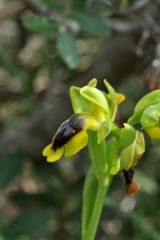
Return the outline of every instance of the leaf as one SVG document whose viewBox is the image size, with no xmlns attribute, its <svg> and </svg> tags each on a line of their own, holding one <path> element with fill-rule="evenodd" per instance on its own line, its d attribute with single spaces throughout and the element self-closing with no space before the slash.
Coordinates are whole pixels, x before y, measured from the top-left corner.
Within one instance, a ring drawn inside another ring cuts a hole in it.
<svg viewBox="0 0 160 240">
<path fill-rule="evenodd" d="M 109 3 L 106 1 L 107 2 L 102 2 L 101 0 L 101 2 L 99 1 L 95 2 L 97 1 L 92 1 L 91 6 L 90 6 L 92 10 L 93 11 L 98 13 L 102 13 L 102 14 L 107 12 L 107 14 L 110 10 L 111 12 L 111 7 Z"/>
<path fill-rule="evenodd" d="M 42 0 L 40 1 L 48 6 L 48 7 L 53 8 L 59 10 L 63 10 L 65 8 L 65 4 L 64 4 L 60 2 L 58 1 L 60 0 Z"/>
<path fill-rule="evenodd" d="M 46 33 L 54 31 L 57 27 L 57 23 L 50 20 L 47 17 L 38 15 L 32 15 L 34 16 L 29 16 L 24 18 L 23 21 L 23 25 L 30 30 L 35 32 Z"/>
<path fill-rule="evenodd" d="M 101 18 L 99 18 L 96 16 L 89 13 L 79 12 L 76 11 L 71 14 L 72 17 L 76 19 L 79 23 L 82 29 L 87 32 L 96 35 L 105 35 L 109 32 L 108 31 L 107 27 Z"/>
<path fill-rule="evenodd" d="M 67 65 L 70 69 L 72 69 L 76 68 L 79 60 L 79 55 L 76 46 L 76 40 L 73 34 L 65 29 L 63 28 L 64 29 L 60 29 L 57 35 L 56 44 L 57 49 L 59 54 L 62 59 Z"/>
<path fill-rule="evenodd" d="M 5 226 L 3 230 L 3 234 L 6 240 L 15 240 L 19 237 L 24 235 L 28 235 L 41 234 L 46 230 L 48 223 L 49 220 L 53 217 L 53 213 L 51 211 L 44 209 L 28 209 L 22 212 Z"/>
<path fill-rule="evenodd" d="M 12 75 L 18 77 L 20 74 L 21 70 L 19 66 L 18 67 L 14 60 L 12 60 L 10 56 L 2 49 L 0 49 L 0 60 L 4 65 L 6 70 Z"/>
<path fill-rule="evenodd" d="M 0 187 L 2 188 L 9 184 L 21 171 L 22 169 L 24 155 L 22 151 L 18 150 L 14 150 L 3 157 L 0 161 L 0 167 L 1 171 L 0 176 Z"/>
</svg>

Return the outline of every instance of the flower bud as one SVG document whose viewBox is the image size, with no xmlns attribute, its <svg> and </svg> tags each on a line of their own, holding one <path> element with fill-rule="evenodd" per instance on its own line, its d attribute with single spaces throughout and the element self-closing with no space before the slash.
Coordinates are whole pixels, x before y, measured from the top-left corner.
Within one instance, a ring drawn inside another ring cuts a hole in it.
<svg viewBox="0 0 160 240">
<path fill-rule="evenodd" d="M 160 140 L 160 103 L 158 104 L 152 105 L 146 108 L 143 113 L 141 117 L 140 122 L 142 126 L 148 135 L 154 140 Z"/>
<path fill-rule="evenodd" d="M 139 131 L 136 131 L 136 135 L 135 139 L 132 144 L 122 150 L 120 158 L 120 171 L 123 170 L 128 170 L 134 167 L 138 162 L 143 154 L 145 150 L 145 144 L 144 140 L 143 133 Z"/>
<path fill-rule="evenodd" d="M 139 123 L 143 113 L 149 106 L 154 105 L 160 103 L 160 90 L 156 90 L 154 91 L 153 91 L 146 95 L 142 98 L 140 100 L 137 104 L 134 111 L 133 115 L 129 118 L 128 123 L 132 125 L 134 125 L 138 123 Z"/>
<path fill-rule="evenodd" d="M 151 92 L 142 98 L 137 104 L 134 112 L 133 115 L 129 118 L 128 123 L 132 125 L 139 123 L 143 126 L 142 127 L 150 137 L 154 140 L 160 140 L 160 90 L 156 90 Z"/>
</svg>

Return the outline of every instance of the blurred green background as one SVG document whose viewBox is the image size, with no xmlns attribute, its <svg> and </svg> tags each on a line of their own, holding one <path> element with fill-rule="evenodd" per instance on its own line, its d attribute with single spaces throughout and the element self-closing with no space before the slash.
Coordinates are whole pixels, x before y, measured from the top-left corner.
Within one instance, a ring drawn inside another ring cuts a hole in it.
<svg viewBox="0 0 160 240">
<path fill-rule="evenodd" d="M 92 77 L 97 78 L 99 87 L 103 89 L 102 79 L 106 78 L 119 91 L 125 94 L 127 99 L 120 107 L 117 116 L 117 123 L 121 125 L 131 114 L 137 101 L 147 92 L 159 88 L 160 62 L 160 2 L 147 0 L 17 0 L 0 0 L 0 135 L 0 240 L 80 240 L 80 224 L 82 201 L 82 193 L 84 178 L 90 163 L 87 148 L 71 159 L 64 159 L 54 164 L 46 163 L 45 158 L 41 156 L 42 148 L 50 142 L 58 126 L 71 115 L 72 111 L 68 91 L 70 86 L 84 86 Z M 96 240 L 160 240 L 160 192 L 159 188 L 160 178 L 159 170 L 160 162 L 160 148 L 158 142 L 152 142 L 146 137 L 146 151 L 142 159 L 136 168 L 136 178 L 141 185 L 141 191 L 134 197 L 127 197 L 122 174 L 118 174 L 115 178 L 110 189 L 104 208 Z"/>
</svg>

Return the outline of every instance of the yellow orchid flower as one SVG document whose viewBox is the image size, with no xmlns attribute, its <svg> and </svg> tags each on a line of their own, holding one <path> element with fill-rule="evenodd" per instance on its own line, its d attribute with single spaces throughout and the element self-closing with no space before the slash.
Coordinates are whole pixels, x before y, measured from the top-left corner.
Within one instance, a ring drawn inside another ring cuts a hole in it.
<svg viewBox="0 0 160 240">
<path fill-rule="evenodd" d="M 64 154 L 65 157 L 69 157 L 75 154 L 87 145 L 88 139 L 86 128 L 87 126 L 85 119 L 80 117 L 80 114 L 77 114 L 73 115 L 60 126 L 57 131 L 53 139 L 51 144 L 47 145 L 44 149 L 42 154 L 47 157 L 47 162 L 52 162 L 56 161 Z"/>
<path fill-rule="evenodd" d="M 70 157 L 78 152 L 87 145 L 88 141 L 88 137 L 87 130 L 97 131 L 98 143 L 100 143 L 110 132 L 111 126 L 111 122 L 114 120 L 118 104 L 125 100 L 124 95 L 116 93 L 106 80 L 104 83 L 109 92 L 108 94 L 101 91 L 96 88 L 97 80 L 93 78 L 88 85 L 81 88 L 75 87 L 71 87 L 70 94 L 73 107 L 75 113 L 59 127 L 53 139 L 51 144 L 47 145 L 42 152 L 43 156 L 46 156 L 48 162 L 52 162 L 56 161 L 64 154 L 65 157 Z"/>
</svg>

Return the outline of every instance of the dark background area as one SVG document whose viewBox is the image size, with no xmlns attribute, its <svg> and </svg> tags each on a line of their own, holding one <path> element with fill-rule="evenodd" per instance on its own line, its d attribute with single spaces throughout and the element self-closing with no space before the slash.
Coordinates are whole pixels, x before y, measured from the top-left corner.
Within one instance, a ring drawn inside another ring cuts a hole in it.
<svg viewBox="0 0 160 240">
<path fill-rule="evenodd" d="M 41 154 L 42 150 L 51 140 L 58 126 L 72 114 L 69 92 L 70 85 L 83 86 L 92 78 L 97 78 L 99 87 L 103 90 L 103 79 L 106 78 L 116 90 L 126 95 L 126 100 L 119 108 L 116 121 L 120 124 L 126 121 L 133 111 L 136 103 L 143 95 L 152 90 L 159 88 L 160 66 L 160 0 L 134 0 L 85 0 L 0 0 L 0 139 L 0 240 L 80 240 L 80 225 L 82 202 L 82 192 L 84 180 L 90 162 L 87 149 L 85 149 L 71 159 L 62 159 L 57 163 L 49 164 Z M 159 170 L 160 162 L 160 148 L 158 142 L 151 142 L 146 135 L 146 152 L 136 168 L 136 178 L 141 185 L 141 190 L 135 197 L 127 197 L 122 174 L 115 176 L 106 200 L 96 240 L 129 240 L 160 240 L 160 192 L 159 188 L 160 178 Z"/>
</svg>

